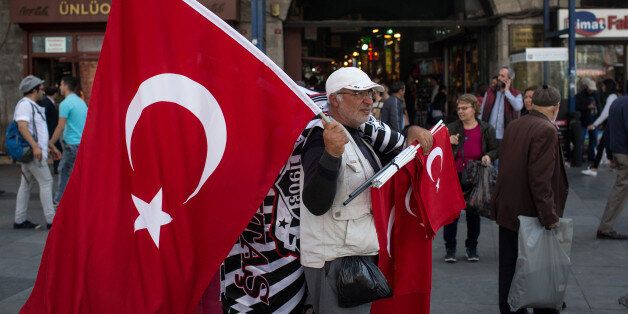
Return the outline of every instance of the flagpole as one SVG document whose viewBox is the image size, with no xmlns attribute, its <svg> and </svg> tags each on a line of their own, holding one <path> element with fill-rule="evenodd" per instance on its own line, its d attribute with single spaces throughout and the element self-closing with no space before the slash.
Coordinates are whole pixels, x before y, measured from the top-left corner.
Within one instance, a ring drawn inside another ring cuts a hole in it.
<svg viewBox="0 0 628 314">
<path fill-rule="evenodd" d="M 415 157 L 419 147 L 421 147 L 419 143 L 418 145 L 410 145 L 397 155 L 391 162 L 386 165 L 350 194 L 348 199 L 342 204 L 346 206 L 354 199 L 368 188 L 372 186 L 379 188 L 385 184 L 388 180 Z M 430 131 L 432 135 L 445 126 L 441 119 L 436 125 L 434 125 Z"/>
</svg>

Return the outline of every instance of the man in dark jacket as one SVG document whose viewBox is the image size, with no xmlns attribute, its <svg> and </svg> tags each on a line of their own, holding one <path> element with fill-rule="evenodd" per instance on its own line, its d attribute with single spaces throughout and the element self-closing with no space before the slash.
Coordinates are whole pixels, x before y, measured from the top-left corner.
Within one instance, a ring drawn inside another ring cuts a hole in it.
<svg viewBox="0 0 628 314">
<path fill-rule="evenodd" d="M 560 94 L 555 88 L 544 85 L 536 90 L 533 97 L 533 106 L 528 115 L 514 121 L 508 127 L 500 147 L 500 166 L 495 197 L 495 217 L 499 227 L 499 305 L 501 313 L 511 313 L 507 300 L 518 255 L 518 215 L 537 217 L 542 225 L 549 229 L 554 229 L 563 213 L 568 191 L 568 186 L 557 129 L 554 123 L 559 110 Z M 549 309 L 541 312 L 558 313 L 558 311 Z"/>
<path fill-rule="evenodd" d="M 613 227 L 624 207 L 624 203 L 628 197 L 628 96 L 623 96 L 614 101 L 610 107 L 608 121 L 609 136 L 610 146 L 616 166 L 617 177 L 616 181 L 609 196 L 605 211 L 602 217 L 597 233 L 597 238 L 614 239 L 624 240 L 628 239 L 628 235 L 622 234 L 615 231 Z"/>
<path fill-rule="evenodd" d="M 521 93 L 511 85 L 515 77 L 515 71 L 507 66 L 502 66 L 499 70 L 498 80 L 496 86 L 488 89 L 484 96 L 481 111 L 481 117 L 482 121 L 490 123 L 495 128 L 497 139 L 501 141 L 505 130 L 509 123 L 516 119 L 520 116 L 520 111 L 523 107 L 523 102 Z"/>
<path fill-rule="evenodd" d="M 58 87 L 49 86 L 44 89 L 45 94 L 44 98 L 36 103 L 41 107 L 45 108 L 45 113 L 47 128 L 49 133 L 49 138 L 51 138 L 58 123 L 59 117 L 59 112 L 55 104 L 54 97 L 59 91 Z M 53 174 L 58 174 L 58 170 L 59 160 L 54 160 L 53 169 Z M 59 142 L 54 145 L 60 150 L 58 151 L 62 151 L 62 147 Z"/>
</svg>

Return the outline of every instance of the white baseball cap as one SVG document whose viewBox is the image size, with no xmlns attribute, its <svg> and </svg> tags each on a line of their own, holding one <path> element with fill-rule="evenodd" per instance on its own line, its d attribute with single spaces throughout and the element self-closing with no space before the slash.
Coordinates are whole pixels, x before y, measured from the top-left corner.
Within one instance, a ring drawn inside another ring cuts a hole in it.
<svg viewBox="0 0 628 314">
<path fill-rule="evenodd" d="M 597 87 L 595 81 L 588 77 L 585 77 L 581 79 L 582 84 L 586 85 L 589 90 L 593 91 L 597 91 Z"/>
<path fill-rule="evenodd" d="M 327 97 L 334 93 L 335 93 L 344 88 L 351 90 L 366 90 L 373 89 L 379 92 L 384 92 L 384 88 L 380 85 L 372 81 L 367 74 L 358 68 L 354 67 L 343 67 L 333 72 L 328 78 L 326 82 L 326 93 Z"/>
</svg>

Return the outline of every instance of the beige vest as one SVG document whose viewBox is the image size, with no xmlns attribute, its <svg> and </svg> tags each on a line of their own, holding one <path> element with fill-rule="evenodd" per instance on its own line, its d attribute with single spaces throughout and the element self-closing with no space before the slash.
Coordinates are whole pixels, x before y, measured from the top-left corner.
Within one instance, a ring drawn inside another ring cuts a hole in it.
<svg viewBox="0 0 628 314">
<path fill-rule="evenodd" d="M 373 218 L 370 191 L 364 191 L 347 206 L 341 205 L 354 190 L 374 174 L 374 170 L 350 135 L 348 135 L 350 142 L 346 144 L 339 171 L 336 195 L 330 210 L 321 216 L 314 216 L 301 201 L 300 212 L 301 216 L 300 227 L 300 259 L 303 266 L 314 268 L 323 268 L 325 261 L 331 261 L 343 256 L 366 255 L 378 255 L 379 245 Z M 377 157 L 373 151 L 374 158 L 379 163 Z"/>
</svg>

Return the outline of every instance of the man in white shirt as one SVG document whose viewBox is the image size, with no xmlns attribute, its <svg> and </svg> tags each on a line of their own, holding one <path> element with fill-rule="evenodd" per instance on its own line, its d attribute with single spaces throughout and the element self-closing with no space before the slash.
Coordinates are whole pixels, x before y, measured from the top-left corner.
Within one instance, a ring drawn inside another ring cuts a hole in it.
<svg viewBox="0 0 628 314">
<path fill-rule="evenodd" d="M 39 107 L 36 102 L 41 100 L 44 96 L 43 80 L 34 76 L 29 75 L 20 82 L 19 89 L 24 96 L 16 105 L 14 119 L 17 123 L 19 132 L 31 147 L 34 157 L 32 161 L 21 164 L 21 183 L 17 194 L 14 229 L 26 229 L 39 228 L 40 225 L 35 224 L 26 219 L 31 188 L 38 182 L 40 197 L 48 228 L 51 228 L 55 212 L 52 200 L 52 188 L 53 180 L 47 162 L 49 149 L 54 158 L 59 158 L 59 151 L 54 147 L 49 147 L 49 138 L 44 109 Z"/>
</svg>

